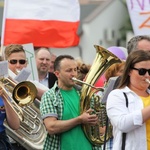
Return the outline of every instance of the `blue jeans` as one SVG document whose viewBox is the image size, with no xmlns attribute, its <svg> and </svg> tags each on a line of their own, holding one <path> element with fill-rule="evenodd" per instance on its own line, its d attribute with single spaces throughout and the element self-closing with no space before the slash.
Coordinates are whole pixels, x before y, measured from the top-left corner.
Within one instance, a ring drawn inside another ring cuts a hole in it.
<svg viewBox="0 0 150 150">
<path fill-rule="evenodd" d="M 0 150 L 13 150 L 13 149 L 9 140 L 5 132 L 6 131 L 2 131 L 1 133 L 0 131 Z"/>
</svg>

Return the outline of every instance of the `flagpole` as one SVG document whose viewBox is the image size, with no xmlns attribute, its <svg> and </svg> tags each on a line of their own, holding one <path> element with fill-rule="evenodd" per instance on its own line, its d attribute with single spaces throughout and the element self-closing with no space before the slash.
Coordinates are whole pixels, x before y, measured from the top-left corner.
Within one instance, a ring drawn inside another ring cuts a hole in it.
<svg viewBox="0 0 150 150">
<path fill-rule="evenodd" d="M 3 55 L 4 41 L 5 25 L 6 21 L 6 16 L 7 6 L 7 2 L 8 4 L 7 0 L 4 0 L 3 14 L 2 28 L 2 32 L 1 41 L 0 56 L 1 57 L 5 56 Z"/>
</svg>

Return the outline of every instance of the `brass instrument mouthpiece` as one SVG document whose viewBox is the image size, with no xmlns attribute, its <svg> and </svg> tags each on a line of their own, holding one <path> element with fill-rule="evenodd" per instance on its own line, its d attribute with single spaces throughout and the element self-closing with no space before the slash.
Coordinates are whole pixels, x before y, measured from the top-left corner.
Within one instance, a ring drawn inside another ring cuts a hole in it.
<svg viewBox="0 0 150 150">
<path fill-rule="evenodd" d="M 149 79 L 145 79 L 146 82 L 150 84 L 150 80 Z"/>
<path fill-rule="evenodd" d="M 85 82 L 78 79 L 74 77 L 73 76 L 72 80 L 86 85 L 96 89 L 98 88 L 94 86 Z"/>
<path fill-rule="evenodd" d="M 16 74 L 18 75 L 19 74 L 21 70 L 17 69 L 16 70 Z"/>
</svg>

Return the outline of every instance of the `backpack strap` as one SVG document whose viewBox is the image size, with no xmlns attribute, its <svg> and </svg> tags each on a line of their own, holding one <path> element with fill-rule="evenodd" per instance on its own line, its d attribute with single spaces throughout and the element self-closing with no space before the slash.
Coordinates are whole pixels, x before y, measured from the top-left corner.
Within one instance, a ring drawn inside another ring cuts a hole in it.
<svg viewBox="0 0 150 150">
<path fill-rule="evenodd" d="M 122 150 L 125 150 L 125 145 L 126 137 L 126 133 L 123 133 L 122 136 Z M 128 100 L 127 96 L 123 91 L 123 93 L 125 97 L 126 103 L 126 107 L 128 107 Z"/>
</svg>

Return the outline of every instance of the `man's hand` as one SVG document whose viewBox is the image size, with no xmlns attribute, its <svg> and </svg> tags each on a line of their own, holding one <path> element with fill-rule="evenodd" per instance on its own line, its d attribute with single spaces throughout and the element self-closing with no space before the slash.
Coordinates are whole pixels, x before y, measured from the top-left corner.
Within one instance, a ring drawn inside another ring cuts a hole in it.
<svg viewBox="0 0 150 150">
<path fill-rule="evenodd" d="M 80 115 L 81 123 L 84 124 L 96 125 L 98 122 L 98 118 L 96 114 L 92 114 L 93 110 L 91 108 L 87 110 L 87 111 Z"/>
</svg>

